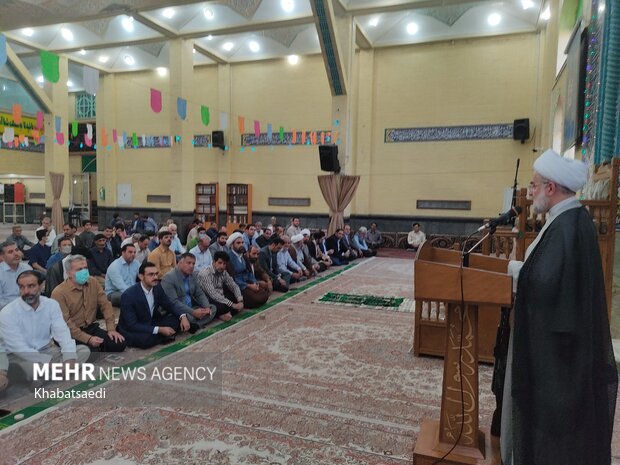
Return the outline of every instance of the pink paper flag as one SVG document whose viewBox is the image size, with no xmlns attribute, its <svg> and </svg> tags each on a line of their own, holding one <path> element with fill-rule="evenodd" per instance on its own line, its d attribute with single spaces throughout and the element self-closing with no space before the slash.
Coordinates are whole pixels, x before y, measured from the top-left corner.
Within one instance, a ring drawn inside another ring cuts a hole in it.
<svg viewBox="0 0 620 465">
<path fill-rule="evenodd" d="M 151 88 L 151 95 L 150 100 L 151 108 L 153 112 L 157 113 L 161 112 L 162 108 L 162 95 L 161 91 Z"/>
<path fill-rule="evenodd" d="M 85 134 L 84 137 L 84 142 L 87 147 L 92 147 L 92 139 L 90 138 Z"/>
<path fill-rule="evenodd" d="M 56 138 L 58 145 L 64 145 L 64 133 L 60 132 L 59 131 L 56 135 Z"/>
<path fill-rule="evenodd" d="M 12 111 L 13 119 L 16 124 L 21 124 L 22 120 L 22 106 L 19 104 L 13 104 L 12 107 Z"/>
<path fill-rule="evenodd" d="M 254 122 L 254 134 L 256 138 L 259 138 L 260 136 L 260 122 L 256 120 Z"/>
<path fill-rule="evenodd" d="M 118 142 L 117 131 L 118 130 L 114 129 L 112 130 L 112 134 L 113 142 L 116 144 Z"/>
<path fill-rule="evenodd" d="M 42 111 L 37 111 L 36 116 L 36 124 L 35 128 L 40 131 L 43 127 L 44 123 L 44 115 Z"/>
</svg>

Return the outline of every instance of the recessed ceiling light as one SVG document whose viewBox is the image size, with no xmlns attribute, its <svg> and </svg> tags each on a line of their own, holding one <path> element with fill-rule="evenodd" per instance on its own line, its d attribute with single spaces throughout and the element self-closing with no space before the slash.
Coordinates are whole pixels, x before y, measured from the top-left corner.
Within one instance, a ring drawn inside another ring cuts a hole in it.
<svg viewBox="0 0 620 465">
<path fill-rule="evenodd" d="M 203 11 L 203 13 L 206 19 L 211 20 L 213 19 L 215 15 L 212 9 L 207 7 Z"/>
<path fill-rule="evenodd" d="M 85 49 L 81 49 L 78 53 L 83 56 L 86 55 L 86 51 Z"/>
<path fill-rule="evenodd" d="M 373 17 L 375 18 L 370 19 L 368 23 L 370 26 L 375 27 L 378 25 L 379 19 L 378 17 Z"/>
<path fill-rule="evenodd" d="M 210 41 L 213 40 L 213 35 L 210 34 L 205 38 Z"/>
<path fill-rule="evenodd" d="M 67 86 L 69 87 L 73 87 L 74 85 L 72 81 L 70 80 L 67 81 Z"/>
<path fill-rule="evenodd" d="M 34 33 L 34 30 L 31 28 L 26 28 L 22 29 L 22 34 L 28 37 L 32 37 Z"/>
<path fill-rule="evenodd" d="M 105 55 L 102 55 L 98 57 L 98 61 L 102 63 L 107 63 L 109 59 L 109 57 Z"/>
<path fill-rule="evenodd" d="M 122 23 L 123 28 L 128 32 L 133 32 L 134 28 L 134 18 L 130 16 L 125 16 L 122 20 L 121 25 Z"/>
<path fill-rule="evenodd" d="M 497 13 L 492 13 L 488 16 L 487 20 L 488 24 L 492 26 L 497 26 L 501 21 L 501 15 Z"/>
<path fill-rule="evenodd" d="M 253 52 L 257 52 L 260 50 L 260 46 L 258 42 L 254 41 L 250 41 L 248 45 L 251 51 Z"/>
<path fill-rule="evenodd" d="M 534 2 L 531 0 L 521 0 L 522 6 L 523 9 L 526 10 L 531 8 L 534 7 Z"/>
<path fill-rule="evenodd" d="M 42 75 L 39 75 L 36 79 L 37 82 L 39 83 L 43 83 L 44 81 L 44 79 Z"/>
<path fill-rule="evenodd" d="M 232 42 L 225 42 L 222 46 L 223 49 L 227 51 L 231 51 L 233 49 L 234 45 Z"/>
<path fill-rule="evenodd" d="M 168 71 L 166 67 L 157 67 L 156 70 L 158 74 L 158 75 L 163 77 L 167 75 Z"/>
<path fill-rule="evenodd" d="M 194 54 L 196 54 L 196 50 L 194 47 L 192 50 L 193 55 Z"/>
<path fill-rule="evenodd" d="M 130 66 L 135 64 L 135 59 L 130 55 L 125 55 L 123 56 L 123 60 L 127 65 L 131 65 Z"/>
<path fill-rule="evenodd" d="M 540 18 L 545 21 L 549 20 L 551 16 L 550 7 L 547 5 L 540 15 Z"/>
<path fill-rule="evenodd" d="M 416 23 L 412 22 L 411 22 L 407 24 L 406 29 L 408 34 L 413 35 L 417 33 L 418 31 L 418 26 Z"/>
<path fill-rule="evenodd" d="M 603 3 L 599 3 L 598 10 L 598 12 L 602 14 L 605 10 L 605 4 Z"/>
<path fill-rule="evenodd" d="M 297 55 L 290 55 L 287 57 L 289 64 L 294 65 L 298 64 L 299 62 L 299 56 Z"/>
<path fill-rule="evenodd" d="M 281 6 L 284 11 L 289 12 L 293 11 L 293 10 L 295 6 L 294 0 L 281 0 Z"/>
<path fill-rule="evenodd" d="M 60 31 L 63 38 L 68 41 L 72 41 L 74 37 L 74 36 L 71 30 L 65 27 L 62 27 Z"/>
<path fill-rule="evenodd" d="M 165 8 L 162 13 L 162 17 L 163 16 L 166 18 L 171 19 L 175 14 L 175 10 L 172 8 Z"/>
</svg>

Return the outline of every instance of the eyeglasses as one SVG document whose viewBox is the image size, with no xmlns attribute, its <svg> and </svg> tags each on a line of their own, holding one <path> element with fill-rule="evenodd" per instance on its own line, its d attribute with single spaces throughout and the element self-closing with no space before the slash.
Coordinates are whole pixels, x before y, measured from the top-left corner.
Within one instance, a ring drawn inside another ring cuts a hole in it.
<svg viewBox="0 0 620 465">
<path fill-rule="evenodd" d="M 545 181 L 538 183 L 530 182 L 527 189 L 531 191 L 537 188 L 541 185 L 545 185 L 549 183 L 551 181 Z"/>
</svg>

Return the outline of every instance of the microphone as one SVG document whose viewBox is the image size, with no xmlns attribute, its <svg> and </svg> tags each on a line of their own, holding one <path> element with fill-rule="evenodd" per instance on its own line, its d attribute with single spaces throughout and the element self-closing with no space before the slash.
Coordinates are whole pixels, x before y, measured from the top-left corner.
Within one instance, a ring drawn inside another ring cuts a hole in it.
<svg viewBox="0 0 620 465">
<path fill-rule="evenodd" d="M 493 229 L 500 225 L 505 225 L 509 223 L 512 219 L 519 215 L 522 211 L 521 207 L 517 206 L 513 206 L 511 209 L 492 220 L 486 223 L 479 228 L 478 227 L 478 232 L 482 231 L 485 229 Z"/>
</svg>

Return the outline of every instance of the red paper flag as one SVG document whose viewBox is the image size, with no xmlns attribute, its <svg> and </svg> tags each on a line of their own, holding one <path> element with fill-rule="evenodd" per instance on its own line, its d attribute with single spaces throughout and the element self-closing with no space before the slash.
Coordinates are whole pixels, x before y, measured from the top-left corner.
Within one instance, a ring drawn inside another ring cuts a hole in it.
<svg viewBox="0 0 620 465">
<path fill-rule="evenodd" d="M 260 122 L 256 120 L 254 122 L 254 134 L 256 138 L 259 138 L 260 136 Z"/>
</svg>

